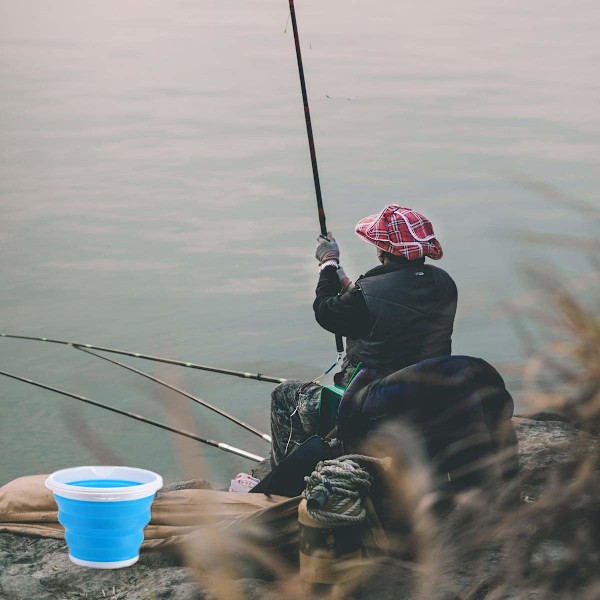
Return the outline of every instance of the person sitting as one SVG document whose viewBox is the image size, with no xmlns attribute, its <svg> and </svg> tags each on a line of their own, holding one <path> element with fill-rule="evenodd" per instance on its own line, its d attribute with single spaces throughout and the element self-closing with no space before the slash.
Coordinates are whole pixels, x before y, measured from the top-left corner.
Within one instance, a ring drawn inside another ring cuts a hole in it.
<svg viewBox="0 0 600 600">
<path fill-rule="evenodd" d="M 375 246 L 380 264 L 352 282 L 341 268 L 339 247 L 332 235 L 319 237 L 315 255 L 319 264 L 319 276 L 313 308 L 317 322 L 326 330 L 347 338 L 347 351 L 340 370 L 334 377 L 335 384 L 345 388 L 359 367 L 383 377 L 427 359 L 451 355 L 451 340 L 457 304 L 457 288 L 451 276 L 443 270 L 427 263 L 426 258 L 437 260 L 442 257 L 443 251 L 429 220 L 411 208 L 390 203 L 379 213 L 364 218 L 356 225 L 356 233 L 367 242 Z M 290 380 L 279 385 L 272 391 L 271 410 L 271 428 L 272 440 L 270 456 L 271 468 L 275 468 L 283 458 L 316 432 L 322 387 L 314 382 L 303 382 Z"/>
</svg>

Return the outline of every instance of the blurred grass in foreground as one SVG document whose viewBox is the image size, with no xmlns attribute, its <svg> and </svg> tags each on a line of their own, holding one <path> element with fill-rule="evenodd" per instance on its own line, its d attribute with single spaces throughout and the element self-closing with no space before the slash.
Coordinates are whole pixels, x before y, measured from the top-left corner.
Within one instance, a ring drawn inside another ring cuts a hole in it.
<svg viewBox="0 0 600 600">
<path fill-rule="evenodd" d="M 388 424 L 369 445 L 372 455 L 392 457 L 392 466 L 386 473 L 387 502 L 394 507 L 393 527 L 387 529 L 388 553 L 376 552 L 352 565 L 365 573 L 354 586 L 332 587 L 325 598 L 409 598 L 417 600 L 464 600 L 535 599 L 595 600 L 600 597 L 600 449 L 597 438 L 600 428 L 600 298 L 598 293 L 600 246 L 597 240 L 574 240 L 566 237 L 562 242 L 588 254 L 593 271 L 571 283 L 562 282 L 538 265 L 532 272 L 538 290 L 509 308 L 530 355 L 523 367 L 524 395 L 530 414 L 544 412 L 546 420 L 560 419 L 575 431 L 568 461 L 543 471 L 529 472 L 524 469 L 512 483 L 492 483 L 482 489 L 461 494 L 455 501 L 458 507 L 442 515 L 432 509 L 435 502 L 433 475 L 418 441 L 405 425 Z M 312 597 L 298 575 L 295 506 L 292 502 L 267 521 L 252 519 L 235 527 L 224 528 L 220 523 L 203 523 L 185 547 L 185 560 L 203 590 L 219 600 L 249 597 L 241 581 L 255 578 L 268 582 L 260 593 L 262 597 L 297 599 Z M 520 182 L 552 201 L 572 202 L 552 188 L 528 181 Z M 170 416 L 179 426 L 191 420 L 178 405 L 168 403 Z M 526 333 L 528 321 L 544 330 L 543 345 Z M 598 219 L 600 213 L 585 204 L 573 203 L 586 219 Z M 200 469 L 182 457 L 187 471 L 197 478 Z M 532 233 L 527 242 L 540 243 L 539 237 Z"/>
</svg>

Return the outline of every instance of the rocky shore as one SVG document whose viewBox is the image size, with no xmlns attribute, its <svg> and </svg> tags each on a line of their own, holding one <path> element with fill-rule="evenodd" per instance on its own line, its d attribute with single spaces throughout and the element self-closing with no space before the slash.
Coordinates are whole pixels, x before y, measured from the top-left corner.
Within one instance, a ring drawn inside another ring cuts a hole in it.
<svg viewBox="0 0 600 600">
<path fill-rule="evenodd" d="M 0 537 L 0 600 L 26 600 L 67 599 L 72 598 L 146 600 L 156 599 L 197 600 L 211 597 L 195 579 L 192 572 L 177 556 L 161 552 L 143 552 L 138 563 L 131 567 L 119 570 L 95 570 L 78 567 L 69 562 L 64 541 L 59 540 L 3 533 Z M 519 438 L 521 466 L 528 475 L 527 484 L 521 495 L 529 502 L 535 502 L 543 493 L 549 471 L 567 466 L 573 459 L 572 448 L 583 445 L 591 450 L 598 449 L 598 440 L 551 416 L 541 416 L 536 419 L 515 418 Z M 402 569 L 396 565 L 387 571 L 385 577 L 372 577 L 368 585 L 354 593 L 354 597 L 380 599 L 386 598 L 407 599 L 411 597 Z M 269 600 L 282 597 L 275 593 L 273 583 L 257 578 L 241 578 L 234 585 L 241 598 Z M 486 560 L 494 561 L 493 553 Z"/>
</svg>

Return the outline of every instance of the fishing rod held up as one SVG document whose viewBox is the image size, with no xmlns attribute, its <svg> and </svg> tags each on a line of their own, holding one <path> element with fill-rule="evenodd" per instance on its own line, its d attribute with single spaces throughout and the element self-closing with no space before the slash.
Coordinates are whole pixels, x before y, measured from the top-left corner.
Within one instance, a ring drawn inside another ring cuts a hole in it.
<svg viewBox="0 0 600 600">
<path fill-rule="evenodd" d="M 328 234 L 320 184 L 314 139 L 304 73 L 298 30 L 294 4 L 294 0 L 289 0 L 289 5 L 295 44 L 296 55 L 304 109 L 304 113 L 312 168 L 316 197 L 321 235 L 326 237 Z M 341 335 L 335 335 L 338 363 L 344 351 L 343 341 Z"/>
<path fill-rule="evenodd" d="M 227 452 L 243 457 L 256 462 L 262 462 L 264 458 L 254 454 L 218 441 L 202 438 L 193 433 L 183 430 L 177 429 L 135 413 L 130 412 L 95 401 L 83 396 L 69 392 L 23 377 L 6 372 L 0 370 L 1 375 L 39 387 L 110 411 L 157 427 L 171 432 L 220 449 Z"/>
<path fill-rule="evenodd" d="M 301 53 L 299 36 L 294 5 L 294 0 L 289 0 L 290 13 L 294 37 L 298 69 L 304 108 L 304 113 L 309 147 L 318 211 L 321 234 L 327 237 L 327 230 L 324 209 L 322 199 L 314 139 L 304 73 Z"/>
<path fill-rule="evenodd" d="M 145 372 L 123 363 L 101 355 L 78 345 L 73 345 L 75 349 L 109 362 L 142 376 L 159 384 L 183 396 L 220 415 L 233 422 L 270 443 L 272 437 L 262 432 L 245 422 L 199 398 L 196 397 L 191 394 L 164 381 Z"/>
<path fill-rule="evenodd" d="M 65 345 L 116 354 L 179 366 L 237 377 L 275 383 L 283 383 L 288 379 L 265 375 L 258 373 L 245 372 L 203 365 L 185 361 L 180 361 L 138 353 L 116 349 L 109 348 L 83 343 L 39 337 L 0 333 L 0 337 L 43 342 Z"/>
</svg>

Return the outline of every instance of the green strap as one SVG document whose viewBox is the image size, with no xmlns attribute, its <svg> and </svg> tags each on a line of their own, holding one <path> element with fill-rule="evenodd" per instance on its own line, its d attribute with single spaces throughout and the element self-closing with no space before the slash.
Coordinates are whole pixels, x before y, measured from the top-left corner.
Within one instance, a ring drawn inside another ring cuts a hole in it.
<svg viewBox="0 0 600 600">
<path fill-rule="evenodd" d="M 359 362 L 353 371 L 349 379 L 347 388 L 353 380 L 356 375 L 361 368 L 363 363 Z"/>
</svg>

